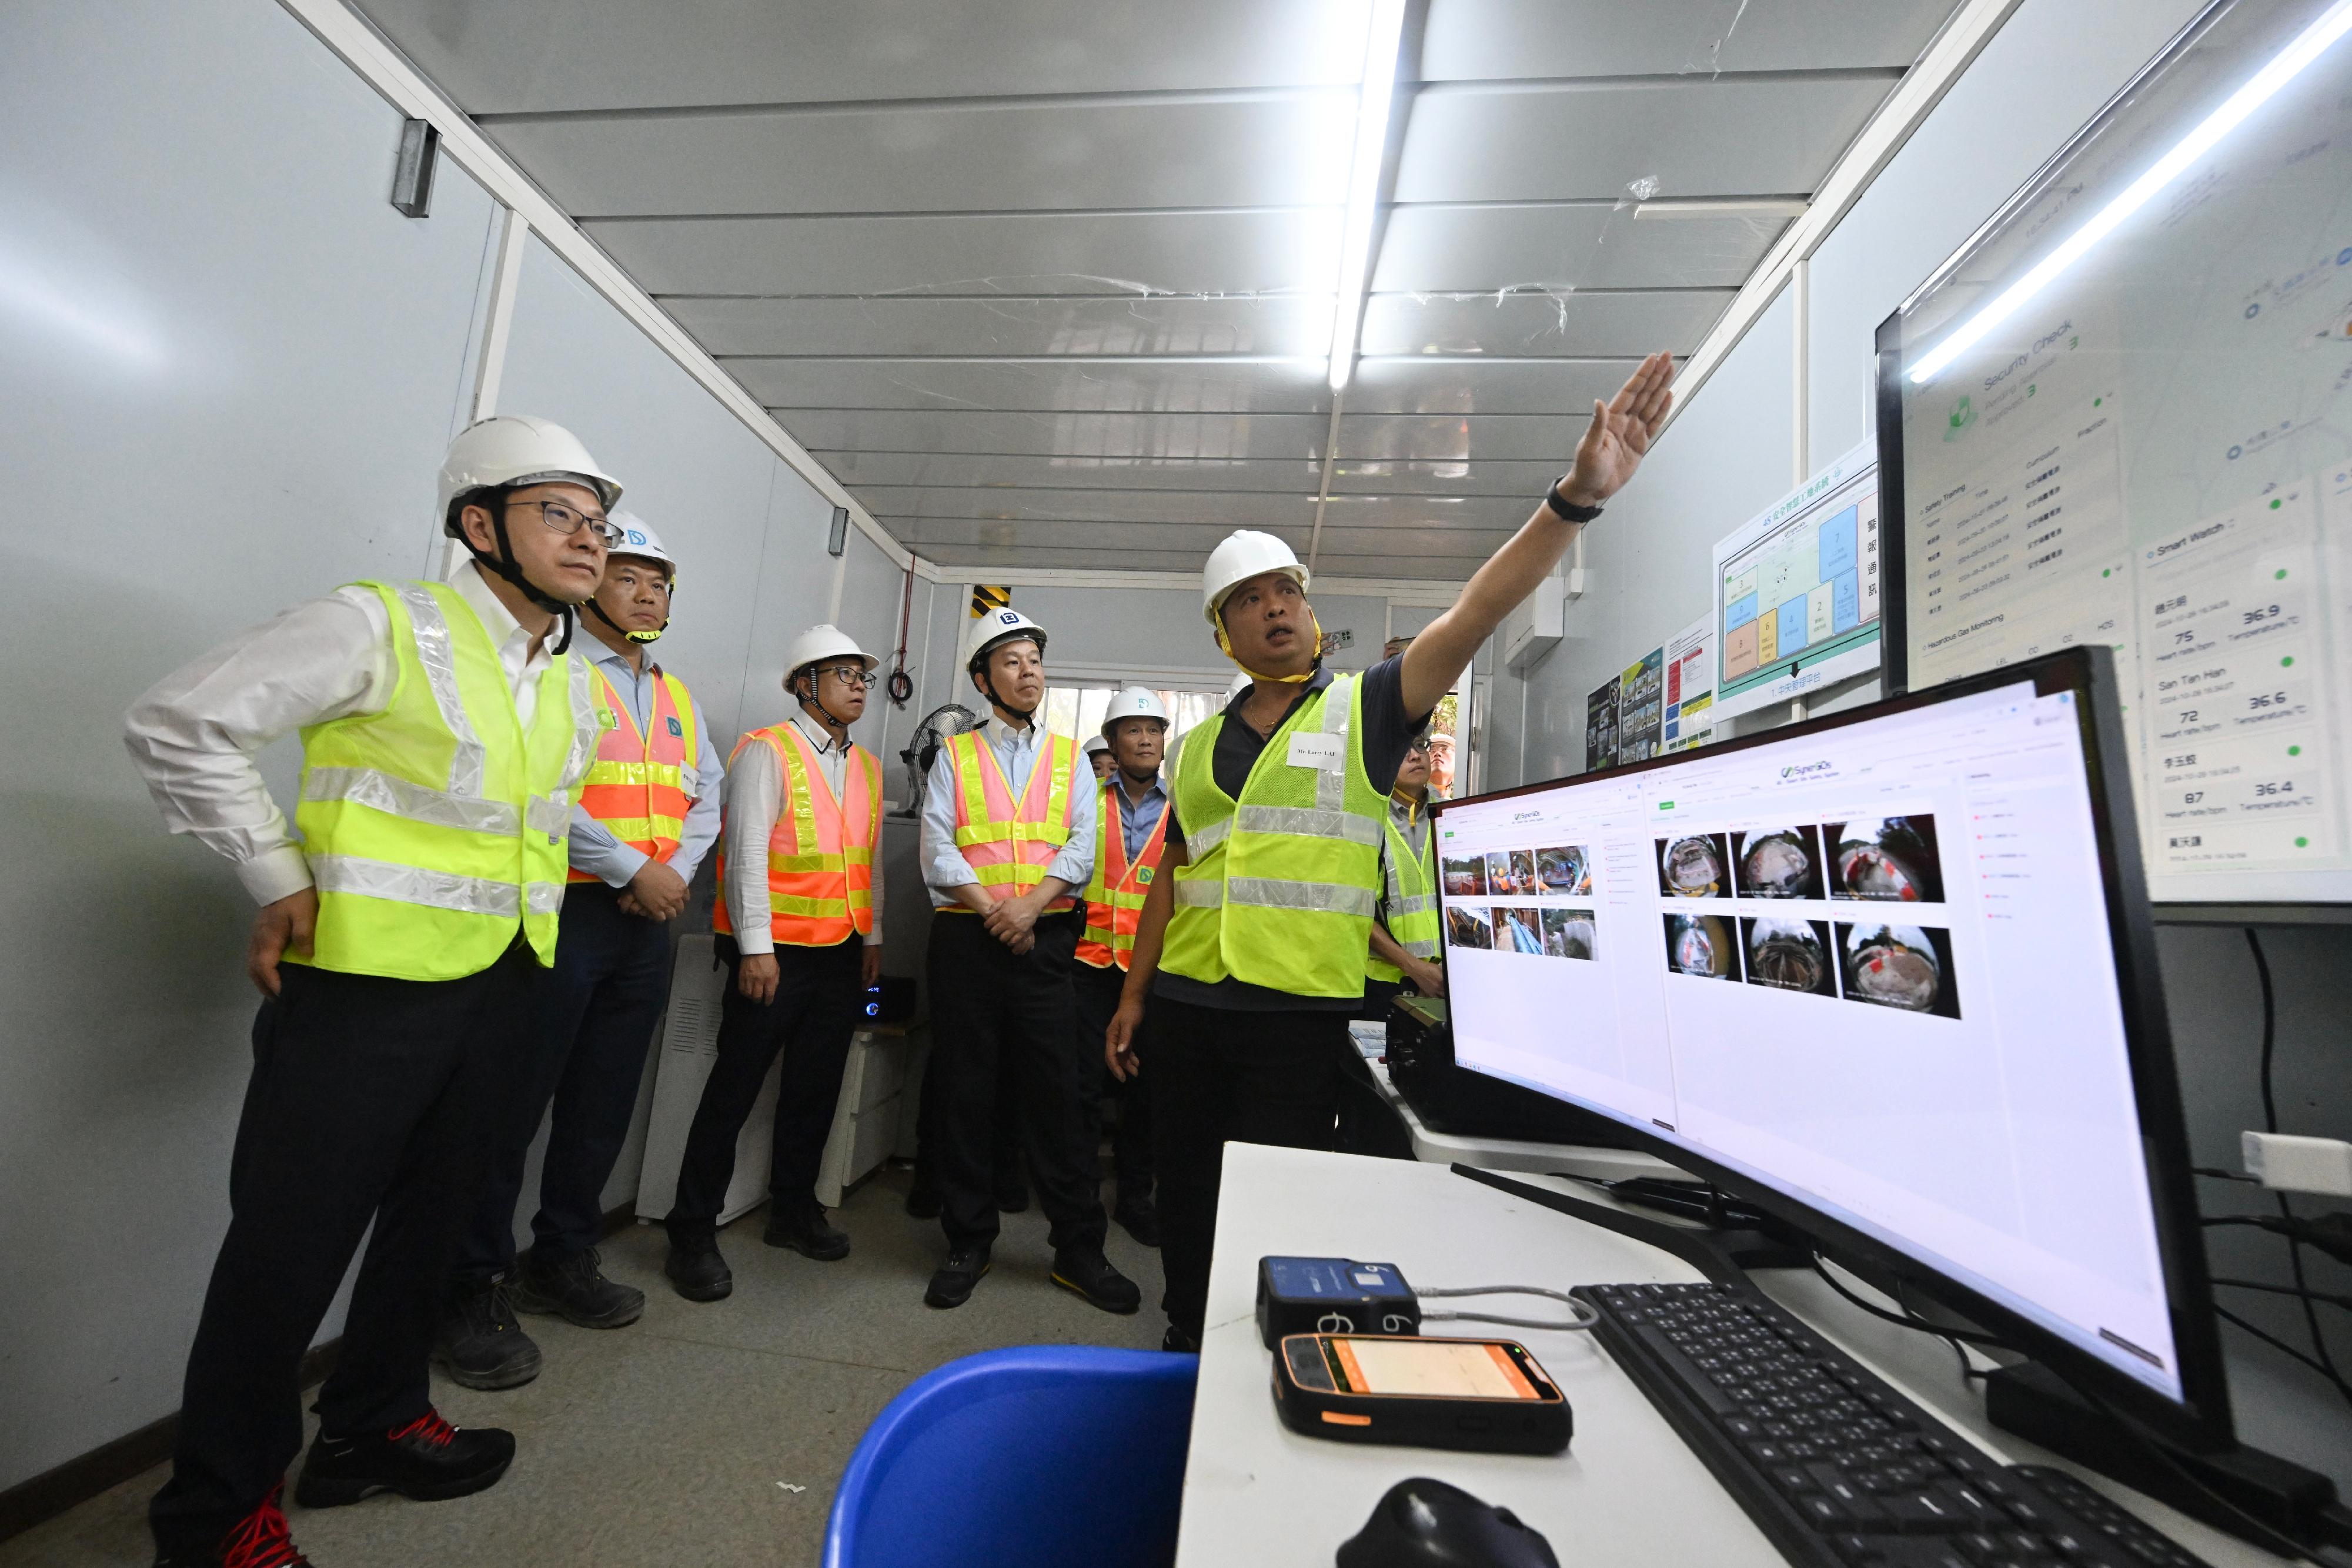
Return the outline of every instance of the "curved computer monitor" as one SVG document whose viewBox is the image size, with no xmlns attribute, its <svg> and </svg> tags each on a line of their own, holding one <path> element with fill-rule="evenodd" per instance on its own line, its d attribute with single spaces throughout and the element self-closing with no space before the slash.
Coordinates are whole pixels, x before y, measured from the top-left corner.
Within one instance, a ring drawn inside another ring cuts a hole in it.
<svg viewBox="0 0 2352 1568">
<path fill-rule="evenodd" d="M 1612 1118 L 1679 1166 L 1745 1197 L 1842 1252 L 1882 1266 L 2155 1428 L 2190 1445 L 2226 1440 L 2230 1416 L 2126 780 L 2116 766 L 2123 732 L 2105 651 L 2076 649 L 1913 695 L 1671 757 L 1442 805 L 1435 810 L 1447 989 L 1456 1061 Z"/>
<path fill-rule="evenodd" d="M 1884 498 L 1887 689 L 1927 686 L 2075 643 L 2100 643 L 2115 654 L 2127 727 L 2115 760 L 2133 776 L 2151 896 L 2171 919 L 2352 918 L 2352 447 L 2340 406 L 2352 377 L 2352 255 L 2339 214 L 2352 193 L 2352 6 L 2340 0 L 2221 0 L 2207 8 L 1880 326 L 1877 455 Z"/>
</svg>

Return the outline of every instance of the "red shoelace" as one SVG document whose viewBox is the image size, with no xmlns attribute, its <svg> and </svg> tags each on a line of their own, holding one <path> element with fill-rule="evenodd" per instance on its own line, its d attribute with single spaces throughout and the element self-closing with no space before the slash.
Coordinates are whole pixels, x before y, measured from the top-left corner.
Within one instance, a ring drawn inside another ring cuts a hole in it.
<svg viewBox="0 0 2352 1568">
<path fill-rule="evenodd" d="M 454 1440 L 455 1428 L 434 1409 L 428 1408 L 426 1413 L 414 1421 L 387 1433 L 387 1440 L 396 1443 L 410 1436 L 415 1435 L 437 1447 L 446 1447 Z"/>
<path fill-rule="evenodd" d="M 257 1509 L 227 1534 L 221 1546 L 222 1568 L 308 1568 L 309 1560 L 291 1543 L 288 1521 L 279 1503 L 283 1485 L 275 1488 Z"/>
</svg>

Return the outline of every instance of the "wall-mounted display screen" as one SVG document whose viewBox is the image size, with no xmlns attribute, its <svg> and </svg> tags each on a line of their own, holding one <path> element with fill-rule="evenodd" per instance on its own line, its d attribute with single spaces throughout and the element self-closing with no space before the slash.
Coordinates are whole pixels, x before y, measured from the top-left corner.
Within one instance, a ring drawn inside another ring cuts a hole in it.
<svg viewBox="0 0 2352 1568">
<path fill-rule="evenodd" d="M 2117 665 L 2151 896 L 2162 903 L 2338 904 L 2352 902 L 2352 5 L 2323 0 L 2232 0 L 2203 15 L 1880 329 L 1880 430 L 1884 484 L 1901 522 L 1888 530 L 1890 674 L 1913 690 L 2081 642 L 2106 643 Z"/>
<path fill-rule="evenodd" d="M 1717 655 L 1715 710 L 1725 716 L 1798 697 L 1824 684 L 1876 669 L 1881 615 L 1880 512 L 1875 448 L 1866 443 L 1805 482 L 1717 546 L 1714 554 Z"/>
</svg>

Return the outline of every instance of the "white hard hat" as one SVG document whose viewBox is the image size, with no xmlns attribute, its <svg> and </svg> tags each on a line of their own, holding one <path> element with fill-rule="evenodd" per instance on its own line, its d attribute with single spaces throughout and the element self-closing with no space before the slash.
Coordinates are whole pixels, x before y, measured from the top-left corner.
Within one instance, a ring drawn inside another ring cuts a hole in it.
<svg viewBox="0 0 2352 1568">
<path fill-rule="evenodd" d="M 1215 626 L 1223 601 L 1239 584 L 1262 573 L 1279 570 L 1291 577 L 1303 591 L 1308 585 L 1309 574 L 1288 545 L 1271 534 L 1243 528 L 1231 534 L 1212 551 L 1203 571 L 1203 612 L 1206 621 Z"/>
<path fill-rule="evenodd" d="M 1108 737 L 1113 726 L 1121 719 L 1139 716 L 1157 720 L 1165 727 L 1169 723 L 1169 715 L 1156 694 L 1150 689 L 1135 685 L 1120 687 L 1113 695 L 1106 708 L 1101 727 L 1102 736 Z"/>
<path fill-rule="evenodd" d="M 606 509 L 615 506 L 623 491 L 620 483 L 603 472 L 575 435 L 550 421 L 526 415 L 499 415 L 478 421 L 452 440 L 438 478 L 437 507 L 446 532 L 456 538 L 460 531 L 451 513 L 453 501 L 475 489 L 532 483 L 576 482 L 594 490 Z"/>
<path fill-rule="evenodd" d="M 646 523 L 631 512 L 616 509 L 609 513 L 609 520 L 623 530 L 623 539 L 610 548 L 610 556 L 631 556 L 652 559 L 665 566 L 675 575 L 677 564 L 676 559 L 668 552 L 658 536 Z"/>
<path fill-rule="evenodd" d="M 785 684 L 789 689 L 793 676 L 804 668 L 822 661 L 839 658 L 856 659 L 869 672 L 879 663 L 875 657 L 865 653 L 852 639 L 830 623 L 811 626 L 793 641 L 787 652 Z"/>
<path fill-rule="evenodd" d="M 1103 736 L 1098 734 L 1087 738 L 1082 747 L 1082 753 L 1089 758 L 1110 749 L 1110 742 Z"/>
<path fill-rule="evenodd" d="M 1019 612 L 1007 607 L 992 610 L 975 619 L 974 628 L 968 647 L 966 668 L 968 673 L 977 673 L 988 654 L 1000 643 L 1025 638 L 1034 642 L 1042 655 L 1048 635 L 1044 628 Z"/>
</svg>

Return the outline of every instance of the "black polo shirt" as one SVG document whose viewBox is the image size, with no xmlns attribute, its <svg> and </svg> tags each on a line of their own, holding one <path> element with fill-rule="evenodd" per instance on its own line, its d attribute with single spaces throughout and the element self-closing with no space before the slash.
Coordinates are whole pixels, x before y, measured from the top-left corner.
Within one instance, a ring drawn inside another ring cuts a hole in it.
<svg viewBox="0 0 2352 1568">
<path fill-rule="evenodd" d="M 1427 723 L 1430 715 L 1408 716 L 1403 708 L 1401 654 L 1382 661 L 1357 678 L 1363 682 L 1361 748 L 1368 773 L 1374 789 L 1387 794 L 1412 743 Z M 1155 975 L 1153 993 L 1196 1005 L 1238 1011 L 1322 1011 L 1353 1013 L 1360 1004 L 1360 998 L 1307 997 L 1255 985 L 1231 977 L 1213 984 L 1161 970 Z M 1237 801 L 1268 739 L 1241 719 L 1236 709 L 1247 697 L 1247 688 L 1228 704 L 1215 740 L 1212 776 L 1220 789 Z M 1297 696 L 1282 716 L 1285 723 L 1309 695 L 1331 685 L 1336 674 L 1326 666 L 1297 688 Z M 1181 810 L 1171 814 L 1165 841 L 1172 846 L 1185 842 Z"/>
</svg>

